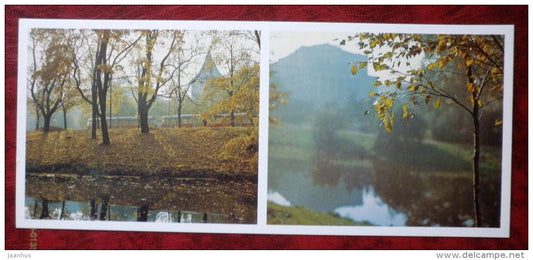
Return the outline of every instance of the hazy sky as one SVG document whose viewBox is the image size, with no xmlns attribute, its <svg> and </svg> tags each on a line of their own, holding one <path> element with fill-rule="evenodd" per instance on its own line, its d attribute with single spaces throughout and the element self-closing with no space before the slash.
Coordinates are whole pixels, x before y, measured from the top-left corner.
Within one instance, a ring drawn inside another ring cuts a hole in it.
<svg viewBox="0 0 533 260">
<path fill-rule="evenodd" d="M 314 32 L 292 31 L 278 31 L 270 33 L 270 64 L 293 53 L 294 51 L 303 46 L 311 46 L 329 43 L 335 46 L 339 46 L 342 50 L 356 54 L 364 55 L 357 44 L 357 41 L 347 42 L 346 45 L 340 46 L 340 41 L 351 35 L 354 36 L 356 35 L 344 32 Z M 368 66 L 367 69 L 368 75 L 379 77 L 381 80 L 393 78 L 398 76 L 390 74 L 384 71 L 377 72 L 372 69 L 372 66 Z M 419 55 L 421 56 L 411 59 L 411 64 L 416 67 L 421 61 L 424 55 Z M 399 70 L 404 72 L 413 68 L 402 65 Z"/>
<path fill-rule="evenodd" d="M 280 59 L 289 55 L 302 46 L 313 46 L 327 43 L 338 46 L 341 39 L 346 39 L 349 34 L 347 33 L 338 33 L 316 32 L 271 32 L 270 36 L 270 62 L 273 63 Z M 355 44 L 351 44 L 342 46 L 343 50 L 354 53 L 358 53 L 359 49 Z"/>
</svg>

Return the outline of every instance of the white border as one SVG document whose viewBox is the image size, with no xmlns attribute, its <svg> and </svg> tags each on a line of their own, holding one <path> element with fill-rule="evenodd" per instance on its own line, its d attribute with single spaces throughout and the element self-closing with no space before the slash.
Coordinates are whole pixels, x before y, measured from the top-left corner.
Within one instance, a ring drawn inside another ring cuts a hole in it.
<svg viewBox="0 0 533 260">
<path fill-rule="evenodd" d="M 220 233 L 265 234 L 380 236 L 418 236 L 441 237 L 509 237 L 510 222 L 511 171 L 512 135 L 512 118 L 514 25 L 423 25 L 401 24 L 356 24 L 334 23 L 260 22 L 183 21 L 100 20 L 20 19 L 19 23 L 18 82 L 17 158 L 16 163 L 17 174 L 16 179 L 16 228 L 23 228 L 97 230 L 167 232 Z M 366 32 L 412 33 L 427 34 L 494 34 L 505 35 L 504 113 L 503 122 L 502 172 L 501 213 L 501 228 L 433 227 L 371 227 L 270 225 L 266 225 L 266 214 L 268 147 L 268 104 L 269 74 L 269 36 L 271 31 L 345 32 L 349 33 Z M 178 29 L 201 30 L 205 29 L 228 30 L 261 30 L 262 44 L 261 55 L 260 112 L 258 197 L 257 224 L 188 224 L 123 222 L 113 221 L 68 221 L 24 219 L 24 213 L 26 120 L 20 120 L 26 116 L 26 74 L 27 64 L 27 51 L 29 32 L 31 28 L 144 29 Z"/>
</svg>

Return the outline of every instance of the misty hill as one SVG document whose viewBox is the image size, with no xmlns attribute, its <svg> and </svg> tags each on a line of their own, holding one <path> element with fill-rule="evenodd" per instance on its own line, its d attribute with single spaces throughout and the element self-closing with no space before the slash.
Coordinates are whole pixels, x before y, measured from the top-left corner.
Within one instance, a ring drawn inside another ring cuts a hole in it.
<svg viewBox="0 0 533 260">
<path fill-rule="evenodd" d="M 358 55 L 344 51 L 333 45 L 325 44 L 310 47 L 301 47 L 290 55 L 271 65 L 272 76 L 270 81 L 278 85 L 280 91 L 289 93 L 289 104 L 278 111 L 273 112 L 280 117 L 294 119 L 303 116 L 302 113 L 314 113 L 318 109 L 333 106 L 340 108 L 368 99 L 371 86 L 376 79 L 367 75 L 367 69 L 362 69 L 354 77 L 350 71 L 351 63 L 358 61 L 367 61 L 367 56 Z"/>
</svg>

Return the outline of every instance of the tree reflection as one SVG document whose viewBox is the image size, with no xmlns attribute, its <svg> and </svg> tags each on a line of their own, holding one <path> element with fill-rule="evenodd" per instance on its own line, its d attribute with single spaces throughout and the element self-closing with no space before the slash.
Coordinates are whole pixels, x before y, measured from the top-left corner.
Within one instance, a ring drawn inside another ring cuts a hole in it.
<svg viewBox="0 0 533 260">
<path fill-rule="evenodd" d="M 421 119 L 413 118 L 408 126 L 399 126 L 391 133 L 381 132 L 376 140 L 372 153 L 377 155 L 372 156 L 357 144 L 339 135 L 339 131 L 343 128 L 342 117 L 328 109 L 317 113 L 313 135 L 315 146 L 311 174 L 314 183 L 321 186 L 334 187 L 343 182 L 348 191 L 372 187 L 377 196 L 394 211 L 404 213 L 407 217 L 406 226 L 473 226 L 472 189 L 468 162 L 460 156 L 423 140 L 424 131 L 427 127 Z M 500 226 L 500 175 L 487 172 L 482 179 L 481 202 L 485 226 L 496 227 Z"/>
<path fill-rule="evenodd" d="M 407 214 L 408 218 L 407 225 L 414 226 L 467 226 L 473 223 L 473 210 L 471 204 L 471 182 L 468 176 L 458 174 L 454 176 L 450 174 L 445 175 L 432 172 L 425 172 L 418 170 L 413 167 L 385 161 L 374 161 L 374 167 L 375 171 L 374 188 L 384 202 L 397 211 Z M 482 193 L 482 204 L 485 209 L 483 217 L 487 226 L 498 227 L 500 218 L 499 212 L 500 204 L 499 180 L 495 177 L 484 180 L 484 189 Z"/>
<path fill-rule="evenodd" d="M 339 109 L 331 106 L 327 109 L 319 110 L 316 114 L 313 137 L 315 145 L 313 164 L 311 175 L 315 184 L 322 186 L 335 187 L 341 181 L 345 183 L 347 191 L 355 189 L 361 189 L 370 185 L 372 181 L 371 171 L 366 168 L 355 165 L 350 162 L 355 158 L 365 158 L 367 153 L 365 149 L 358 145 L 345 140 L 339 135 L 339 131 L 343 130 L 347 123 Z"/>
<path fill-rule="evenodd" d="M 44 199 L 41 204 L 42 206 L 41 214 L 39 218 L 40 219 L 49 219 L 51 218 L 49 212 L 48 204 L 48 200 Z"/>
<path fill-rule="evenodd" d="M 216 220 L 228 223 L 256 223 L 257 192 L 251 192 L 256 190 L 256 183 L 230 180 L 221 180 L 202 178 L 167 178 L 151 177 L 145 178 L 122 176 L 107 176 L 103 177 L 83 176 L 72 174 L 29 174 L 26 178 L 26 198 L 39 198 L 40 203 L 32 204 L 34 213 L 28 214 L 30 218 L 51 219 L 67 219 L 88 220 L 150 221 L 149 214 L 155 210 L 172 211 L 176 212 L 185 211 L 206 213 L 206 218 L 201 214 L 199 222 L 206 221 L 211 221 L 211 215 L 215 213 L 223 217 Z M 74 212 L 68 213 L 68 206 L 64 205 L 67 201 L 79 203 Z M 51 201 L 58 205 L 50 206 Z"/>
</svg>

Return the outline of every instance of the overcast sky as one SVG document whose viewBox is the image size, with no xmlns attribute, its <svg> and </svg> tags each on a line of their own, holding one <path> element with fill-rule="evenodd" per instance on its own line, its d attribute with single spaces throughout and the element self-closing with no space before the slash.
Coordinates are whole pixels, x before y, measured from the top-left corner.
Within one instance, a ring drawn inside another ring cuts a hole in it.
<svg viewBox="0 0 533 260">
<path fill-rule="evenodd" d="M 338 47 L 341 39 L 346 39 L 349 34 L 347 33 L 338 33 L 316 32 L 271 32 L 270 36 L 270 62 L 273 63 L 280 59 L 289 55 L 302 46 L 313 46 L 328 43 Z M 358 53 L 359 49 L 355 44 L 351 44 L 342 46 L 343 50 L 354 53 Z"/>
<path fill-rule="evenodd" d="M 328 43 L 339 47 L 343 50 L 351 53 L 365 55 L 359 48 L 357 41 L 347 42 L 346 45 L 340 46 L 339 42 L 351 35 L 354 36 L 356 35 L 344 32 L 313 32 L 291 31 L 278 31 L 270 33 L 270 63 L 274 63 L 280 59 L 285 57 L 291 54 L 299 48 L 303 46 L 314 46 Z M 372 68 L 372 66 L 368 66 L 367 69 L 368 75 L 378 77 L 382 80 L 396 78 L 397 75 L 390 74 L 385 71 L 376 72 Z M 410 60 L 411 64 L 415 67 L 421 62 L 423 55 L 417 57 Z M 406 71 L 413 68 L 403 65 L 398 69 L 401 71 Z M 407 64 L 404 61 L 403 64 Z"/>
</svg>

